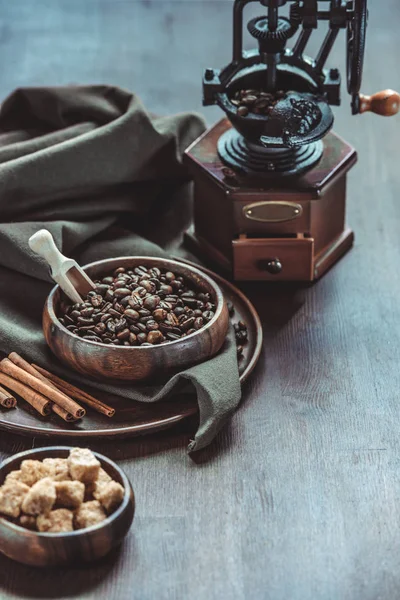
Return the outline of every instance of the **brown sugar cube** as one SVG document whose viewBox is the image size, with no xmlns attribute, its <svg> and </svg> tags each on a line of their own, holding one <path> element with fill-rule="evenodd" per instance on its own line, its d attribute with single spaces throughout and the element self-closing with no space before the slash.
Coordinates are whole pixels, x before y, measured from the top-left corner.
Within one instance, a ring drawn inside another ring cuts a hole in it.
<svg viewBox="0 0 400 600">
<path fill-rule="evenodd" d="M 8 474 L 5 479 L 5 483 L 8 483 L 18 481 L 23 483 L 22 478 L 22 474 L 21 470 L 15 470 L 17 471 L 13 471 Z"/>
<path fill-rule="evenodd" d="M 100 463 L 89 449 L 81 448 L 73 448 L 68 459 L 69 471 L 73 480 L 78 480 L 84 483 L 90 483 L 97 480 L 100 468 Z"/>
<path fill-rule="evenodd" d="M 19 517 L 24 499 L 30 490 L 28 486 L 18 481 L 14 481 L 5 483 L 0 489 L 0 513 L 7 516 L 17 518 Z"/>
<path fill-rule="evenodd" d="M 94 501 L 85 502 L 76 510 L 75 515 L 75 524 L 77 529 L 83 529 L 97 524 L 101 522 L 106 519 L 106 514 L 100 503 L 96 500 L 92 500 Z"/>
<path fill-rule="evenodd" d="M 108 482 L 110 483 L 100 484 L 94 493 L 94 498 L 99 501 L 108 513 L 109 513 L 116 509 L 121 503 L 123 499 L 124 495 L 124 489 L 122 485 L 114 481 Z"/>
<path fill-rule="evenodd" d="M 100 468 L 97 480 L 95 482 L 86 485 L 85 497 L 85 501 L 92 500 L 95 492 L 100 490 L 100 486 L 101 487 L 108 483 L 112 481 L 112 479 L 104 469 Z"/>
<path fill-rule="evenodd" d="M 27 485 L 30 486 L 34 485 L 38 481 L 48 476 L 48 468 L 41 461 L 35 460 L 24 460 L 21 464 L 20 469 L 21 473 L 20 480 Z"/>
<path fill-rule="evenodd" d="M 107 483 L 113 480 L 103 468 L 101 468 L 100 467 L 98 476 L 96 482 L 97 483 Z"/>
<path fill-rule="evenodd" d="M 56 494 L 57 494 L 56 500 L 56 504 L 67 508 L 76 508 L 83 503 L 84 499 L 85 491 L 85 486 L 82 482 L 78 481 L 55 481 Z"/>
<path fill-rule="evenodd" d="M 25 515 L 21 515 L 19 522 L 20 525 L 25 528 L 31 530 L 36 531 L 37 529 L 36 517 L 32 516 Z"/>
<path fill-rule="evenodd" d="M 60 533 L 73 531 L 73 513 L 69 510 L 63 508 L 52 511 L 46 514 L 39 515 L 37 519 L 37 528 L 39 532 Z"/>
<path fill-rule="evenodd" d="M 55 481 L 61 481 L 72 480 L 69 474 L 68 461 L 67 459 L 57 458 L 45 458 L 42 463 L 47 467 L 48 471 L 48 476 L 52 478 Z"/>
<path fill-rule="evenodd" d="M 29 515 L 38 515 L 49 512 L 53 507 L 56 500 L 56 490 L 54 481 L 48 477 L 40 480 L 31 487 L 24 499 L 22 505 L 22 511 Z"/>
</svg>

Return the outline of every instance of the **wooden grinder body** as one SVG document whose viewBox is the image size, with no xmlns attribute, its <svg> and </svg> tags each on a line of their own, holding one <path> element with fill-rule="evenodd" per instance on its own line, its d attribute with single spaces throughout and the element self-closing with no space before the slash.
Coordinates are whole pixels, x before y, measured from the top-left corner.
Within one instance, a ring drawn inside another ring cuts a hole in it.
<svg viewBox="0 0 400 600">
<path fill-rule="evenodd" d="M 187 234 L 186 239 L 189 247 L 197 253 L 223 268 L 236 280 L 259 280 L 274 281 L 285 280 L 312 281 L 320 276 L 351 247 L 354 237 L 352 231 L 345 224 L 346 180 L 347 172 L 355 164 L 357 157 L 355 150 L 333 132 L 324 137 L 324 150 L 322 158 L 315 166 L 304 174 L 295 178 L 281 178 L 274 181 L 257 180 L 231 171 L 221 161 L 217 152 L 217 140 L 230 126 L 229 120 L 223 119 L 192 144 L 185 153 L 185 160 L 194 179 L 194 230 Z"/>
</svg>

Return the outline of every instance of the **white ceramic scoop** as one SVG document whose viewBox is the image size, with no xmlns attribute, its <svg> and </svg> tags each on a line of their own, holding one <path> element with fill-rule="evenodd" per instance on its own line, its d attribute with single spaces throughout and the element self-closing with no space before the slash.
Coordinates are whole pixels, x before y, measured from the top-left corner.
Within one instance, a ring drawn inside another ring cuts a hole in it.
<svg viewBox="0 0 400 600">
<path fill-rule="evenodd" d="M 93 282 L 77 263 L 76 261 L 66 257 L 59 251 L 50 232 L 45 229 L 41 229 L 29 238 L 29 245 L 32 251 L 44 258 L 51 268 L 51 275 L 54 280 L 74 303 L 83 303 L 83 298 L 92 290 L 96 288 Z"/>
</svg>

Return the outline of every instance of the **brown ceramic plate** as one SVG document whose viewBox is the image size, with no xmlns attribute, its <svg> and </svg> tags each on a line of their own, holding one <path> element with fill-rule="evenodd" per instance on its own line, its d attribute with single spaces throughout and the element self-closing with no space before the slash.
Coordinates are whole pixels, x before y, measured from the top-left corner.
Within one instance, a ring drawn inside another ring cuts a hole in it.
<svg viewBox="0 0 400 600">
<path fill-rule="evenodd" d="M 66 424 L 55 416 L 41 417 L 26 404 L 19 401 L 18 407 L 12 410 L 0 409 L 0 428 L 21 434 L 61 438 L 82 437 L 126 437 L 145 434 L 168 428 L 188 417 L 196 414 L 198 409 L 196 401 L 192 396 L 176 397 L 167 402 L 148 404 L 136 402 L 117 396 L 112 396 L 88 389 L 95 396 L 115 406 L 116 412 L 114 418 L 108 418 L 89 409 L 84 419 L 76 424 Z M 248 341 L 244 348 L 244 355 L 240 362 L 240 379 L 243 384 L 254 369 L 260 355 L 262 344 L 262 327 L 258 316 L 253 306 L 240 290 L 218 275 L 202 267 L 198 267 L 213 278 L 220 286 L 227 301 L 235 306 L 234 322 L 241 320 L 245 321 L 248 327 Z"/>
</svg>

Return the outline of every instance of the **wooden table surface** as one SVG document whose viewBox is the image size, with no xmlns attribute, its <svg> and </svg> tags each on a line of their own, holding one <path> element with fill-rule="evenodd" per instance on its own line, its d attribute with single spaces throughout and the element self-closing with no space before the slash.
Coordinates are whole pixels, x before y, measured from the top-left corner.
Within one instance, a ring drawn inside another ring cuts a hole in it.
<svg viewBox="0 0 400 600">
<path fill-rule="evenodd" d="M 320 281 L 312 286 L 251 284 L 244 287 L 260 313 L 265 333 L 263 356 L 246 390 L 240 409 L 212 446 L 192 460 L 184 452 L 194 424 L 146 438 L 95 444 L 93 448 L 113 458 L 130 475 L 137 497 L 137 513 L 133 528 L 121 550 L 94 567 L 56 570 L 32 570 L 0 557 L 0 598 L 159 599 L 234 600 L 394 600 L 400 597 L 400 216 L 400 173 L 399 150 L 400 118 L 385 119 L 370 115 L 351 118 L 348 96 L 343 88 L 343 106 L 336 110 L 335 129 L 359 150 L 359 163 L 349 174 L 348 219 L 356 234 L 355 248 Z M 221 116 L 218 108 L 201 109 L 201 70 L 207 66 L 221 66 L 230 60 L 231 0 L 0 0 L 1 98 L 14 88 L 27 85 L 108 82 L 135 90 L 152 111 L 202 110 L 210 123 Z M 399 46 L 400 6 L 398 0 L 370 1 L 370 22 L 363 90 L 370 93 L 386 87 L 400 88 Z M 0 458 L 44 442 L 0 433 Z M 344 69 L 344 34 L 336 44 L 331 64 Z M 247 14 L 261 13 L 258 5 Z"/>
</svg>

